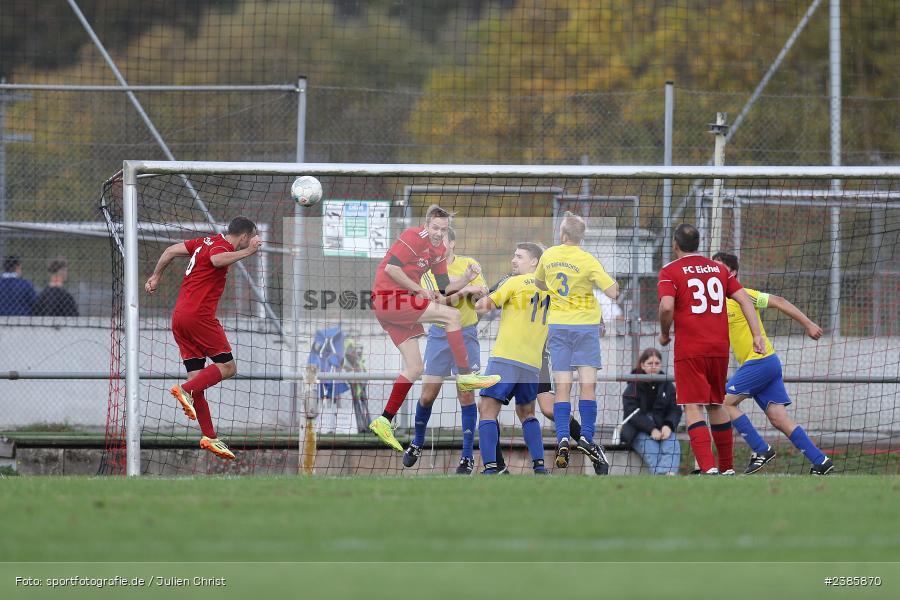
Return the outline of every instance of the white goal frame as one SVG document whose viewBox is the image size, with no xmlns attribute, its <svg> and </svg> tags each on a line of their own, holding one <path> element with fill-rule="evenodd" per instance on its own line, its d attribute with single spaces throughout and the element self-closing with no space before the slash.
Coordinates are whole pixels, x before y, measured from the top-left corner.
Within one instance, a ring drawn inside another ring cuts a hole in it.
<svg viewBox="0 0 900 600">
<path fill-rule="evenodd" d="M 126 410 L 126 476 L 140 476 L 139 332 L 139 311 L 140 289 L 138 267 L 138 242 L 139 238 L 137 185 L 139 176 L 199 174 L 293 176 L 305 175 L 324 176 L 385 176 L 474 178 L 479 177 L 542 178 L 565 178 L 676 179 L 681 180 L 746 178 L 839 180 L 846 179 L 900 179 L 900 167 L 805 167 L 783 166 L 748 167 L 730 166 L 715 167 L 699 166 L 587 166 L 374 164 L 292 163 L 216 162 L 194 161 L 149 161 L 128 160 L 123 163 L 124 290 Z M 284 376 L 299 381 L 305 381 L 305 373 L 295 372 Z M 837 190 L 834 197 L 842 197 Z"/>
</svg>

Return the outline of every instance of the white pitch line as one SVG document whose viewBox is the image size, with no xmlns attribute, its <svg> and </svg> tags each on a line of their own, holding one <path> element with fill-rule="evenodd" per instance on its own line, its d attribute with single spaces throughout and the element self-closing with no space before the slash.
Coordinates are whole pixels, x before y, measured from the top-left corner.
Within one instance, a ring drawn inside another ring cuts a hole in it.
<svg viewBox="0 0 900 600">
<path fill-rule="evenodd" d="M 510 551 L 526 551 L 539 549 L 541 553 L 569 550 L 591 551 L 653 550 L 657 551 L 754 549 L 763 548 L 838 548 L 864 545 L 879 547 L 900 546 L 900 535 L 883 535 L 877 534 L 865 536 L 843 535 L 813 536 L 796 536 L 788 537 L 750 534 L 744 534 L 729 538 L 707 538 L 691 539 L 683 537 L 672 537 L 647 539 L 633 538 L 600 538 L 592 540 L 565 538 L 468 538 L 456 541 L 425 539 L 415 542 L 418 551 L 485 550 Z M 393 546 L 392 542 L 381 542 L 368 538 L 351 537 L 335 539 L 325 544 L 328 548 L 341 551 L 373 551 L 389 549 Z"/>
</svg>

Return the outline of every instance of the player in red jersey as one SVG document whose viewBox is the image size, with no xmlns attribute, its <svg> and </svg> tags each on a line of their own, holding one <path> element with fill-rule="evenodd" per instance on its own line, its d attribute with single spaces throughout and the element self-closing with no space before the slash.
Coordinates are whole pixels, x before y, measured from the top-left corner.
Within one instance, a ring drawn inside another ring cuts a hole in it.
<svg viewBox="0 0 900 600">
<path fill-rule="evenodd" d="M 497 376 L 482 376 L 472 372 L 461 328 L 460 310 L 447 305 L 446 297 L 462 290 L 481 272 L 477 263 L 470 264 L 461 278 L 452 280 L 448 276 L 444 240 L 450 225 L 451 213 L 434 204 L 426 212 L 424 226 L 406 229 L 391 247 L 377 268 L 372 294 L 373 308 L 377 319 L 399 350 L 403 358 L 403 366 L 394 384 L 387 404 L 382 415 L 371 422 L 369 428 L 385 443 L 401 453 L 404 449 L 394 436 L 391 421 L 402 405 L 413 384 L 422 374 L 423 362 L 417 338 L 425 333 L 422 323 L 439 323 L 445 327 L 447 340 L 458 371 L 457 386 L 461 392 L 490 387 L 501 379 Z M 435 277 L 438 290 L 427 290 L 420 285 L 422 275 L 429 270 Z"/>
<path fill-rule="evenodd" d="M 235 456 L 225 443 L 217 438 L 204 392 L 208 388 L 235 375 L 237 370 L 230 346 L 222 326 L 216 318 L 216 309 L 225 286 L 228 268 L 231 264 L 256 253 L 261 245 L 255 224 L 246 217 L 238 216 L 231 221 L 225 234 L 197 238 L 169 246 L 161 255 L 154 271 L 145 284 L 145 289 L 150 295 L 156 291 L 163 273 L 174 258 L 190 256 L 172 317 L 172 330 L 187 372 L 187 382 L 170 388 L 171 393 L 178 401 L 189 419 L 198 420 L 202 431 L 200 447 L 222 458 L 234 460 Z M 205 366 L 207 356 L 212 360 L 212 364 Z"/>
<path fill-rule="evenodd" d="M 674 320 L 676 337 L 675 352 L 675 378 L 678 394 L 677 403 L 685 406 L 684 412 L 691 446 L 701 472 L 709 474 L 733 474 L 733 437 L 730 417 L 723 406 L 730 348 L 726 296 L 738 302 L 751 330 L 754 349 L 762 353 L 765 348 L 753 301 L 736 278 L 720 265 L 696 253 L 700 239 L 699 232 L 693 225 L 681 224 L 674 230 L 673 249 L 677 258 L 663 267 L 659 275 L 658 291 L 659 299 L 660 343 L 665 346 L 670 342 L 670 330 Z M 712 433 L 704 420 L 702 406 L 706 406 Z M 713 440 L 718 454 L 718 467 L 712 452 Z"/>
</svg>

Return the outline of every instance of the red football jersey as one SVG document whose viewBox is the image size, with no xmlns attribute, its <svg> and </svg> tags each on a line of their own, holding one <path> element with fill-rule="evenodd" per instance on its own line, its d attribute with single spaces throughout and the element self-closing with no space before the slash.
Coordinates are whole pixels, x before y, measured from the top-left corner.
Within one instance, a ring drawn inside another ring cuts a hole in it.
<svg viewBox="0 0 900 600">
<path fill-rule="evenodd" d="M 674 330 L 675 336 L 675 361 L 699 356 L 712 357 L 728 357 L 730 348 L 726 300 L 742 288 L 737 278 L 720 265 L 700 255 L 688 255 L 664 265 L 659 275 L 658 297 L 671 296 L 675 298 Z"/>
<path fill-rule="evenodd" d="M 426 271 L 431 270 L 434 275 L 447 274 L 447 264 L 445 258 L 446 247 L 442 244 L 436 246 L 432 245 L 426 228 L 414 227 L 405 230 L 393 244 L 377 267 L 373 290 L 375 292 L 399 291 L 403 289 L 386 274 L 384 269 L 392 256 L 397 258 L 403 265 L 402 270 L 410 279 L 418 284 Z"/>
<path fill-rule="evenodd" d="M 215 317 L 218 302 L 224 290 L 228 268 L 215 268 L 211 261 L 211 257 L 217 254 L 234 251 L 234 246 L 220 233 L 219 235 L 202 237 L 183 242 L 191 255 L 181 286 L 174 312 L 205 317 Z"/>
</svg>

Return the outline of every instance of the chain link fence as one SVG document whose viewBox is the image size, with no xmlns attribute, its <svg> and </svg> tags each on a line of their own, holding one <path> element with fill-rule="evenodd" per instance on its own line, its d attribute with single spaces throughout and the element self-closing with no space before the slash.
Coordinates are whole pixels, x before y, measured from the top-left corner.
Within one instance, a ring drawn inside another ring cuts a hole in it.
<svg viewBox="0 0 900 600">
<path fill-rule="evenodd" d="M 82 343 L 91 347 L 105 346 L 111 306 L 111 276 L 106 258 L 109 248 L 98 200 L 100 185 L 128 158 L 155 159 L 165 156 L 123 91 L 2 90 L 3 117 L 0 144 L 4 151 L 0 254 L 21 259 L 21 278 L 30 281 L 36 294 L 61 283 L 72 295 L 80 316 L 0 316 L 4 328 L 45 328 L 48 333 L 74 327 L 84 329 Z M 305 159 L 312 162 L 576 163 L 586 160 L 593 164 L 660 164 L 663 152 L 664 90 L 560 95 L 467 95 L 309 85 Z M 136 95 L 176 157 L 187 160 L 294 161 L 297 153 L 298 94 L 295 90 L 224 91 L 142 91 Z M 725 151 L 728 164 L 828 164 L 828 96 L 762 95 L 755 103 Z M 719 110 L 735 116 L 747 100 L 746 94 L 675 89 L 673 157 L 676 164 L 701 164 L 710 160 L 714 141 L 707 128 Z M 897 135 L 874 138 L 853 133 L 900 121 L 900 98 L 845 98 L 845 163 L 882 165 L 900 160 Z M 26 359 L 16 346 L 1 344 L 0 370 L 34 369 L 68 371 L 98 370 L 107 358 L 102 352 L 86 363 L 79 345 Z M 60 400 L 37 403 L 23 418 L 31 422 L 60 423 L 76 420 L 66 398 L 73 396 L 71 381 L 49 381 L 33 385 L 44 395 Z M 62 281 L 47 270 L 61 259 L 68 265 Z M 894 277 L 888 272 L 877 283 L 893 288 Z M 451 120 L 456 126 L 442 130 L 440 123 Z M 876 321 L 874 333 L 887 331 Z"/>
<path fill-rule="evenodd" d="M 727 164 L 829 164 L 828 13 L 824 3 L 807 0 L 728 0 L 711 4 L 679 0 L 652 6 L 639 3 L 538 3 L 518 0 L 496 2 L 276 0 L 197 1 L 80 0 L 66 6 L 22 0 L 5 0 L 0 6 L 0 76 L 22 84 L 42 84 L 38 90 L 0 86 L 0 257 L 16 256 L 34 294 L 60 285 L 70 292 L 80 316 L 0 315 L 0 371 L 35 369 L 67 371 L 103 370 L 106 366 L 112 297 L 108 239 L 99 206 L 100 185 L 120 168 L 123 159 L 160 159 L 166 156 L 122 90 L 78 90 L 55 84 L 110 85 L 115 81 L 103 52 L 108 52 L 130 84 L 267 84 L 266 89 L 138 91 L 134 93 L 176 158 L 183 160 L 293 161 L 297 155 L 298 91 L 291 88 L 299 73 L 309 76 L 305 157 L 307 161 L 391 163 L 660 164 L 663 160 L 664 80 L 676 79 L 673 152 L 675 165 L 709 163 L 714 139 L 707 131 L 717 112 L 728 112 L 732 122 L 790 40 L 796 41 L 725 150 Z M 842 3 L 843 163 L 850 165 L 896 164 L 900 159 L 900 96 L 896 55 L 900 18 L 896 3 L 862 0 Z M 97 392 L 66 380 L 29 384 L 0 382 L 0 399 L 27 397 L 24 411 L 0 403 L 0 425 L 77 420 L 77 424 L 103 425 L 102 401 Z M 874 258 L 883 274 L 858 280 L 877 297 L 894 291 L 894 261 Z M 875 335 L 886 330 L 887 315 L 870 324 Z M 843 211 L 844 232 L 854 228 L 853 211 Z M 74 329 L 76 342 L 63 342 L 60 333 Z"/>
</svg>

